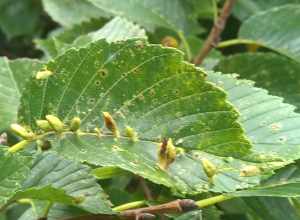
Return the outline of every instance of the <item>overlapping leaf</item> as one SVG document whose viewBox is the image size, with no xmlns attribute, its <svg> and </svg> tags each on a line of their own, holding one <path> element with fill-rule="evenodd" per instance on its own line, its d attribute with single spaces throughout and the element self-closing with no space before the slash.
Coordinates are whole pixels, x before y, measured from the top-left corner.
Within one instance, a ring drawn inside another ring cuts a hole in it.
<svg viewBox="0 0 300 220">
<path fill-rule="evenodd" d="M 15 154 L 13 155 L 7 152 L 6 151 L 6 150 L 1 148 L 0 151 L 0 167 L 1 171 L 0 176 L 0 208 L 4 205 L 14 196 L 17 191 L 21 189 L 21 186 L 23 182 L 27 176 L 30 171 L 30 168 L 31 158 L 19 155 L 20 154 Z"/>
<path fill-rule="evenodd" d="M 36 45 L 40 48 L 45 52 L 52 57 L 54 57 L 68 50 L 66 49 L 83 47 L 89 43 L 94 42 L 101 39 L 105 39 L 109 42 L 112 42 L 130 39 L 139 38 L 143 39 L 147 38 L 144 30 L 123 18 L 116 17 L 109 22 L 101 28 L 98 24 L 99 22 L 94 21 L 89 23 L 84 23 L 69 30 L 65 31 L 57 36 L 53 36 L 45 40 L 38 40 Z"/>
<path fill-rule="evenodd" d="M 300 79 L 300 75 L 298 74 L 300 71 L 300 64 L 290 59 L 280 55 L 272 53 L 244 53 L 231 56 L 221 59 L 219 63 L 215 69 L 222 72 L 227 73 L 237 73 L 243 78 L 253 80 L 257 86 L 268 90 L 271 95 L 279 96 L 284 98 L 284 101 L 294 105 L 298 108 L 300 107 L 300 95 L 299 91 Z"/>
<path fill-rule="evenodd" d="M 86 0 L 71 0 L 73 1 L 65 0 L 43 0 L 43 5 L 46 12 L 51 16 L 53 20 L 59 23 L 64 26 L 69 26 L 69 27 L 73 25 L 88 21 L 93 18 L 107 17 L 109 15 L 98 8 L 97 8 L 90 3 Z"/>
<path fill-rule="evenodd" d="M 249 40 L 259 45 L 269 48 L 290 58 L 296 60 L 294 61 L 300 62 L 300 49 L 299 44 L 300 40 L 299 35 L 300 31 L 298 22 L 300 18 L 300 4 L 290 4 L 292 5 L 287 5 L 270 9 L 257 14 L 253 16 L 244 22 L 241 27 L 239 33 L 239 39 L 231 43 L 240 43 L 245 40 Z M 223 46 L 227 44 L 224 43 Z"/>
<path fill-rule="evenodd" d="M 26 189 L 34 187 L 47 187 L 42 189 L 45 194 L 45 200 L 59 202 L 69 204 L 75 204 L 74 200 L 71 199 L 75 196 L 78 200 L 78 206 L 92 213 L 102 213 L 111 214 L 112 212 L 109 206 L 109 203 L 101 188 L 97 183 L 95 178 L 90 175 L 88 167 L 75 162 L 64 159 L 54 154 L 46 153 L 39 156 L 34 163 L 29 176 L 23 184 L 23 188 Z M 47 200 L 47 196 L 51 191 L 56 193 L 61 197 L 51 198 L 55 195 L 50 196 Z M 66 194 L 65 195 L 57 190 L 64 190 Z M 34 199 L 41 199 L 38 194 Z M 49 186 L 53 187 L 54 189 L 49 188 Z"/>
<path fill-rule="evenodd" d="M 74 205 L 76 202 L 76 198 L 66 194 L 64 190 L 51 187 L 52 186 L 44 186 L 42 187 L 34 187 L 22 190 L 17 192 L 13 198 L 14 200 L 18 200 L 23 198 L 30 199 L 45 200 L 54 203 L 60 203 Z"/>
<path fill-rule="evenodd" d="M 163 0 L 165 1 L 157 0 L 125 0 L 121 1 L 115 0 L 88 0 L 93 4 L 102 10 L 116 16 L 124 16 L 130 20 L 134 21 L 143 26 L 152 32 L 156 27 L 164 27 L 172 29 L 176 31 L 181 31 L 190 33 L 198 30 L 193 28 L 195 24 L 195 19 L 190 19 L 189 15 L 194 13 L 191 11 L 186 11 L 186 9 L 193 9 L 190 7 L 186 7 L 185 4 L 190 4 L 187 2 L 183 3 L 182 1 L 176 0 Z"/>
<path fill-rule="evenodd" d="M 40 19 L 42 12 L 41 6 L 38 2 L 34 2 L 31 0 L 16 0 L 12 1 L 8 0 L 2 0 L 0 3 L 0 27 L 5 34 L 10 38 L 22 35 L 34 35 L 38 31 L 40 23 Z M 22 25 L 20 25 L 20 21 L 22 21 Z"/>
<path fill-rule="evenodd" d="M 238 198 L 228 201 L 224 203 L 220 203 L 221 208 L 227 215 L 237 217 L 233 219 L 238 219 L 242 218 L 242 216 L 246 215 L 252 218 L 263 220 L 267 219 L 278 220 L 284 219 L 289 220 L 295 220 L 299 219 L 299 214 L 296 208 L 292 205 L 294 204 L 287 198 L 271 197 L 247 197 L 243 198 Z"/>
<path fill-rule="evenodd" d="M 261 197 L 258 197 L 254 198 L 244 198 L 245 202 L 246 205 L 250 212 L 255 213 L 255 216 L 259 216 L 262 219 L 283 220 L 281 219 L 290 220 L 296 220 L 300 218 L 299 212 L 297 211 L 296 207 L 294 207 L 291 201 L 287 198 L 279 198 Z"/>
<path fill-rule="evenodd" d="M 190 155 L 180 155 L 167 172 L 157 168 L 157 146 L 163 137 L 173 138 L 174 143 L 178 146 L 190 149 L 198 149 L 211 153 L 212 160 L 217 155 L 240 157 L 246 155 L 249 151 L 249 142 L 245 138 L 239 124 L 235 121 L 238 116 L 232 106 L 227 103 L 223 92 L 205 81 L 204 73 L 183 62 L 183 55 L 174 49 L 151 45 L 139 40 L 132 41 L 108 44 L 103 40 L 78 50 L 70 50 L 47 65 L 47 69 L 54 74 L 47 79 L 43 80 L 33 79 L 27 88 L 22 100 L 23 104 L 20 118 L 29 125 L 35 126 L 35 120 L 43 118 L 45 114 L 54 114 L 66 122 L 78 115 L 82 120 L 82 129 L 89 130 L 103 126 L 102 111 L 110 112 L 117 124 L 121 134 L 120 138 L 116 140 L 113 136 L 99 138 L 93 135 L 82 136 L 78 139 L 76 135 L 69 134 L 53 141 L 54 148 L 61 154 L 69 158 L 104 166 L 117 166 L 147 178 L 154 182 L 171 187 L 174 191 L 193 193 L 207 191 L 209 186 L 209 181 L 203 170 L 200 160 L 195 159 Z M 240 169 L 246 162 L 233 160 L 233 163 L 222 162 L 223 158 L 215 158 L 222 166 L 230 167 L 228 177 L 220 178 L 227 175 L 222 171 L 216 179 L 216 186 L 211 187 L 213 191 L 230 191 L 259 183 L 257 177 L 247 179 L 239 175 Z M 139 139 L 135 144 L 127 138 L 125 131 L 125 126 L 130 126 L 138 133 Z M 188 174 L 192 172 L 196 173 L 192 177 Z M 195 152 L 201 157 L 202 152 Z"/>
<path fill-rule="evenodd" d="M 8 127 L 10 123 L 16 121 L 17 113 L 18 108 L 22 91 L 26 82 L 31 76 L 34 73 L 40 68 L 42 64 L 36 60 L 22 59 L 17 60 L 9 62 L 7 58 L 0 58 L 0 130 L 4 129 Z"/>
<path fill-rule="evenodd" d="M 258 152 L 262 156 L 278 158 L 285 161 L 292 160 L 300 159 L 300 141 L 299 137 L 300 121 L 300 115 L 294 112 L 295 107 L 282 102 L 282 98 L 274 96 L 268 95 L 267 91 L 265 90 L 254 87 L 252 81 L 238 80 L 234 75 L 223 75 L 219 73 L 211 73 L 208 78 L 211 81 L 222 87 L 227 91 L 229 99 L 240 112 L 241 116 L 240 121 L 245 129 L 247 134 L 254 146 L 253 147 L 254 152 Z"/>
<path fill-rule="evenodd" d="M 217 9 L 214 7 L 218 5 L 213 5 L 217 2 L 216 1 L 206 0 L 186 0 L 183 5 L 186 9 L 186 13 L 188 13 L 189 17 L 196 18 L 194 19 L 201 18 L 205 18 L 209 19 L 213 18 L 215 11 L 213 11 Z"/>
<path fill-rule="evenodd" d="M 66 45 L 63 44 L 70 44 L 77 38 L 81 35 L 85 35 L 91 32 L 95 31 L 99 29 L 104 25 L 104 21 L 101 19 L 95 20 L 97 19 L 92 19 L 91 21 L 85 22 L 69 27 L 56 29 L 48 34 L 48 37 L 45 39 L 36 39 L 35 41 L 36 47 L 44 52 L 46 56 L 50 57 L 54 57 L 57 56 L 58 52 L 58 48 L 62 48 Z"/>
<path fill-rule="evenodd" d="M 233 11 L 233 14 L 239 18 L 241 20 L 245 20 L 255 14 L 269 9 L 273 7 L 280 6 L 287 4 L 293 4 L 300 3 L 300 1 L 298 0 L 263 0 L 265 1 L 257 0 L 240 0 L 238 1 L 237 1 Z"/>
<path fill-rule="evenodd" d="M 50 210 L 47 216 L 47 220 L 67 219 L 74 218 L 78 216 L 86 215 L 87 213 L 81 209 L 77 208 L 78 207 L 64 205 L 58 204 L 54 204 Z M 40 209 L 42 209 L 45 207 L 41 205 L 36 206 L 38 207 L 28 209 L 22 214 L 18 220 L 35 220 L 41 217 L 42 213 L 40 213 Z"/>
</svg>

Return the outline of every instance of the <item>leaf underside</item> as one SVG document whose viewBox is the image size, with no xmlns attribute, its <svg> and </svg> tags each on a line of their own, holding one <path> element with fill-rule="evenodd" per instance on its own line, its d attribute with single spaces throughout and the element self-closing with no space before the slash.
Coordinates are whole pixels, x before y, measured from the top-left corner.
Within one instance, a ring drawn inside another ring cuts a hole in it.
<svg viewBox="0 0 300 220">
<path fill-rule="evenodd" d="M 300 141 L 299 136 L 300 122 L 300 118 L 299 114 L 294 112 L 295 108 L 294 106 L 284 103 L 282 98 L 275 96 L 269 95 L 266 90 L 254 87 L 252 81 L 242 80 L 237 79 L 237 75 L 233 75 L 216 73 L 210 73 L 208 79 L 224 89 L 228 92 L 228 98 L 240 112 L 240 121 L 245 129 L 247 135 L 253 144 L 253 152 L 260 154 L 263 157 L 276 158 L 286 162 L 296 160 L 300 158 Z"/>
<path fill-rule="evenodd" d="M 297 108 L 297 112 L 300 105 L 300 94 L 298 90 L 300 82 L 300 77 L 298 73 L 300 72 L 300 64 L 288 58 L 278 54 L 272 53 L 244 53 L 242 54 L 238 54 L 221 59 L 221 60 L 215 68 L 215 70 L 225 73 L 238 73 L 240 76 L 242 78 L 251 80 L 255 82 L 256 87 L 267 89 L 270 94 L 273 95 L 279 96 L 284 98 L 284 101 L 296 106 Z"/>
<path fill-rule="evenodd" d="M 0 151 L 0 167 L 1 171 L 0 176 L 0 208 L 4 205 L 14 196 L 16 192 L 20 189 L 23 182 L 30 171 L 30 165 L 31 161 L 30 157 L 27 157 L 16 154 L 12 155 L 5 151 L 7 150 L 1 148 Z"/>
<path fill-rule="evenodd" d="M 23 91 L 26 83 L 33 73 L 40 69 L 42 65 L 39 61 L 35 60 L 25 59 L 18 59 L 10 62 L 7 58 L 1 57 L 0 60 L 0 70 L 1 68 L 0 77 L 0 131 L 8 128 L 9 125 L 17 120 L 17 113 L 20 101 L 21 94 Z"/>
<path fill-rule="evenodd" d="M 61 195 L 61 192 L 55 191 L 59 195 L 63 197 L 60 198 L 52 198 L 56 200 L 61 199 L 60 203 L 72 204 L 70 196 L 83 200 L 76 205 L 92 213 L 98 213 L 113 214 L 106 196 L 94 177 L 90 174 L 90 170 L 88 167 L 76 162 L 65 159 L 53 153 L 45 153 L 38 156 L 35 160 L 29 175 L 23 184 L 23 188 L 24 190 L 32 188 L 42 188 L 47 193 L 51 193 L 44 188 L 51 187 L 55 189 L 63 190 L 66 195 Z M 51 197 L 48 198 L 51 202 Z"/>
<path fill-rule="evenodd" d="M 143 26 L 148 30 L 151 31 L 158 27 L 165 27 L 176 31 L 180 31 L 185 32 L 190 34 L 194 32 L 199 28 L 192 28 L 196 26 L 195 25 L 196 17 L 190 16 L 195 8 L 191 8 L 185 7 L 185 4 L 190 4 L 177 0 L 163 0 L 165 1 L 157 0 L 126 0 L 122 1 L 114 0 L 89 0 L 93 5 L 106 12 L 115 16 L 122 16 Z"/>
<path fill-rule="evenodd" d="M 244 39 L 248 39 L 256 41 L 261 45 L 262 45 L 286 56 L 300 63 L 299 37 L 300 31 L 299 27 L 300 13 L 300 4 L 294 4 L 296 5 L 290 4 L 292 5 L 286 5 L 279 7 L 272 8 L 266 11 L 257 14 L 251 17 L 243 23 L 240 29 L 239 34 L 239 38 Z"/>
<path fill-rule="evenodd" d="M 90 22 L 80 24 L 64 31 L 56 35 L 50 37 L 44 40 L 38 40 L 37 43 L 38 48 L 42 49 L 47 55 L 51 57 L 55 57 L 62 54 L 67 50 L 71 48 L 78 48 L 86 46 L 89 43 L 94 42 L 101 39 L 105 39 L 109 42 L 113 42 L 130 39 L 146 39 L 147 37 L 145 31 L 138 26 L 130 22 L 123 18 L 116 17 L 110 21 L 100 28 L 100 22 L 94 20 Z"/>
</svg>

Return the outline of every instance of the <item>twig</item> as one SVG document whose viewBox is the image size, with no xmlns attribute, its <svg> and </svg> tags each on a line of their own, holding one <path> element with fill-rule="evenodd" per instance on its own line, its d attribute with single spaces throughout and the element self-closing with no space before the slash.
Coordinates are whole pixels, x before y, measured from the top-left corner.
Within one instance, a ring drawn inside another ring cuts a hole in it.
<svg viewBox="0 0 300 220">
<path fill-rule="evenodd" d="M 146 182 L 144 178 L 140 177 L 140 185 L 144 193 L 146 199 L 151 201 L 155 199 L 154 198 L 151 191 Z"/>
<path fill-rule="evenodd" d="M 153 193 L 152 194 L 151 190 L 147 184 L 146 180 L 142 177 L 140 177 L 140 185 L 144 193 L 145 197 L 147 200 L 152 201 L 154 200 Z M 161 220 L 165 220 L 166 219 L 164 215 L 160 214 L 159 216 Z M 151 219 L 151 217 L 147 216 L 149 217 L 145 217 Z M 143 215 L 142 218 L 145 218 Z M 141 218 L 139 217 L 138 217 L 136 218 Z M 154 217 L 155 219 L 155 216 Z"/>
<path fill-rule="evenodd" d="M 190 210 L 202 208 L 213 205 L 217 203 L 225 201 L 235 197 L 228 195 L 219 195 L 213 197 L 197 201 L 197 202 L 187 199 L 177 200 L 159 205 L 151 206 L 142 208 L 138 208 L 129 210 L 124 210 L 127 208 L 132 208 L 143 204 L 141 201 L 133 202 L 114 208 L 115 211 L 120 211 L 120 214 L 117 216 L 102 215 L 100 214 L 96 215 L 90 214 L 92 215 L 86 215 L 62 220 L 114 220 L 118 219 L 123 220 L 136 220 L 151 219 L 153 215 L 172 213 L 180 213 L 190 211 Z"/>
<path fill-rule="evenodd" d="M 217 203 L 232 199 L 234 198 L 233 196 L 225 195 L 220 195 L 216 196 L 209 198 L 197 201 L 196 204 L 199 208 L 203 208 Z"/>
<path fill-rule="evenodd" d="M 19 142 L 12 146 L 8 149 L 8 152 L 12 153 L 16 153 L 16 152 L 21 150 L 25 148 L 25 147 L 31 142 L 27 140 L 23 140 Z"/>
<path fill-rule="evenodd" d="M 167 203 L 159 205 L 140 208 L 132 210 L 128 210 L 121 213 L 120 216 L 126 219 L 134 219 L 138 214 L 143 213 L 147 213 L 155 215 L 158 214 L 173 213 L 177 213 L 189 211 L 195 209 L 199 208 L 193 200 L 186 199 L 182 199 L 184 200 L 177 200 Z"/>
<path fill-rule="evenodd" d="M 144 200 L 140 200 L 142 201 L 137 201 L 124 204 L 113 208 L 113 211 L 118 212 L 126 211 L 126 210 L 139 208 L 144 206 L 146 205 L 146 201 Z"/>
<path fill-rule="evenodd" d="M 212 49 L 217 46 L 220 40 L 220 36 L 225 27 L 228 18 L 230 14 L 236 0 L 226 0 L 226 1 L 223 6 L 221 13 L 217 20 L 214 24 L 210 32 L 208 37 L 204 43 L 197 56 L 194 58 L 193 63 L 197 65 L 200 65 L 211 50 Z"/>
<path fill-rule="evenodd" d="M 154 219 L 152 218 L 159 214 L 176 213 L 186 212 L 195 209 L 199 208 L 198 207 L 195 202 L 195 201 L 187 199 L 182 199 L 184 200 L 177 200 L 163 204 L 141 208 L 134 209 L 121 212 L 118 216 L 101 215 L 101 214 L 96 215 L 90 214 L 92 215 L 87 215 L 75 217 L 74 218 L 62 219 L 65 220 L 113 220 L 117 219 L 124 220 L 141 220 Z M 121 206 L 123 207 L 127 206 L 126 204 Z"/>
</svg>

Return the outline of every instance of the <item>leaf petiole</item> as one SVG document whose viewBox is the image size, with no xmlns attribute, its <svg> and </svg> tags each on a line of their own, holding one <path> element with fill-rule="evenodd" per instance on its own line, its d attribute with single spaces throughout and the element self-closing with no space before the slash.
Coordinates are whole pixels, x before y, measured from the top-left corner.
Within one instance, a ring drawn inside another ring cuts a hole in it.
<svg viewBox="0 0 300 220">
<path fill-rule="evenodd" d="M 142 201 L 137 201 L 128 203 L 118 206 L 117 205 L 114 209 L 113 207 L 113 211 L 119 212 L 127 210 L 141 207 L 145 205 L 146 205 L 146 201 L 144 200 L 140 200 Z"/>
<path fill-rule="evenodd" d="M 225 194 L 216 196 L 201 200 L 197 201 L 196 204 L 199 208 L 202 208 L 213 205 L 217 203 L 221 202 L 235 198 L 234 196 L 224 195 Z"/>
</svg>

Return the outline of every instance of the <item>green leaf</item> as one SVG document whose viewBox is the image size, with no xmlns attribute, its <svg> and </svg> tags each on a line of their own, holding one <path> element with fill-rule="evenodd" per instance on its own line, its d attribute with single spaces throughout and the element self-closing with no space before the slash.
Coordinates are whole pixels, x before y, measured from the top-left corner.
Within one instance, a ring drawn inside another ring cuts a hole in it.
<svg viewBox="0 0 300 220">
<path fill-rule="evenodd" d="M 51 220 L 66 219 L 73 218 L 79 216 L 86 215 L 87 213 L 81 209 L 77 208 L 78 207 L 64 205 L 58 204 L 54 204 L 49 211 L 47 218 L 47 220 Z M 42 216 L 42 213 L 39 213 L 40 210 L 42 212 L 45 207 L 40 205 L 33 207 L 26 210 L 18 220 L 35 220 Z"/>
<path fill-rule="evenodd" d="M 239 117 L 231 105 L 227 103 L 223 92 L 205 81 L 205 74 L 192 66 L 183 62 L 183 55 L 177 50 L 170 48 L 163 48 L 158 45 L 148 45 L 144 42 L 138 40 L 108 44 L 104 41 L 100 41 L 80 50 L 71 50 L 46 65 L 47 69 L 54 74 L 45 80 L 38 80 L 34 78 L 30 81 L 22 99 L 23 103 L 20 116 L 22 121 L 35 128 L 35 120 L 43 118 L 47 114 L 55 115 L 66 122 L 77 116 L 81 117 L 83 128 L 92 129 L 103 125 L 102 112 L 109 112 L 116 121 L 122 134 L 124 134 L 127 126 L 131 127 L 137 132 L 141 140 L 159 140 L 163 137 L 169 137 L 181 142 L 180 146 L 187 148 L 203 150 L 220 155 L 228 155 L 233 156 L 244 155 L 249 152 L 249 143 L 245 138 L 239 124 L 234 121 Z"/>
<path fill-rule="evenodd" d="M 237 198 L 220 203 L 220 208 L 224 211 L 225 215 L 234 216 L 248 215 L 248 217 L 244 219 L 249 219 L 266 220 L 266 219 L 279 220 L 283 219 L 290 220 L 295 220 L 299 219 L 299 215 L 297 209 L 293 205 L 289 198 L 269 197 L 245 197 L 241 198 Z M 240 218 L 233 218 L 238 220 L 242 218 Z M 230 217 L 225 219 L 231 219 Z"/>
<path fill-rule="evenodd" d="M 196 18 L 194 19 L 200 18 L 204 18 L 209 19 L 213 18 L 215 12 L 214 11 L 215 9 L 214 6 L 215 3 L 217 8 L 217 1 L 219 0 L 186 0 L 183 5 L 186 9 L 187 13 L 188 11 L 189 17 Z"/>
<path fill-rule="evenodd" d="M 64 26 L 70 27 L 70 26 L 91 20 L 93 18 L 106 17 L 109 15 L 108 14 L 97 8 L 90 3 L 86 0 L 71 0 L 73 1 L 65 0 L 42 0 L 44 8 L 45 11 L 50 15 L 53 20 Z"/>
<path fill-rule="evenodd" d="M 252 164 L 247 162 L 231 158 L 227 158 L 219 157 L 199 151 L 193 151 L 190 153 L 185 153 L 179 154 L 167 170 L 163 170 L 159 168 L 158 163 L 157 149 L 158 143 L 145 140 L 141 140 L 135 143 L 126 138 L 120 138 L 116 140 L 110 136 L 106 136 L 98 137 L 94 135 L 82 135 L 79 137 L 73 134 L 65 134 L 63 138 L 57 138 L 52 141 L 53 150 L 57 151 L 61 155 L 68 158 L 90 163 L 99 166 L 109 167 L 116 166 L 148 179 L 155 183 L 163 185 L 171 188 L 173 192 L 183 194 L 195 194 L 208 191 L 219 192 L 230 192 L 239 189 L 254 186 L 259 184 L 260 176 L 244 177 L 240 176 L 240 172 L 243 167 Z M 205 172 L 201 162 L 204 157 L 209 160 L 216 166 L 218 170 L 213 180 L 213 184 L 210 184 L 210 181 Z"/>
<path fill-rule="evenodd" d="M 136 38 L 142 38 L 147 39 L 145 31 L 138 26 L 122 18 L 116 17 L 109 22 L 100 29 L 85 33 L 84 32 L 90 29 L 83 26 L 93 26 L 89 23 L 83 24 L 56 36 L 50 37 L 49 39 L 37 41 L 37 46 L 46 52 L 46 54 L 51 55 L 52 58 L 63 53 L 68 49 L 73 48 L 85 47 L 89 43 L 94 42 L 101 39 L 105 39 L 109 42 L 113 42 Z M 71 36 L 66 39 L 66 35 L 73 36 L 74 39 L 70 40 Z M 77 31 L 83 28 L 83 31 Z"/>
<path fill-rule="evenodd" d="M 287 220 L 298 220 L 300 217 L 296 209 L 292 204 L 290 200 L 286 198 L 279 198 L 273 197 L 275 198 L 263 197 L 255 197 L 251 198 L 244 198 L 245 202 L 245 203 L 250 210 L 254 213 L 255 213 L 255 216 L 259 216 L 261 220 L 265 219 L 280 220 L 284 219 Z"/>
<path fill-rule="evenodd" d="M 226 101 L 224 92 L 205 81 L 205 74 L 191 65 L 184 62 L 182 53 L 172 48 L 163 48 L 158 45 L 149 45 L 142 41 L 131 41 L 108 44 L 104 41 L 100 41 L 78 50 L 70 50 L 47 65 L 48 70 L 53 72 L 52 76 L 45 80 L 32 79 L 24 93 L 21 117 L 28 124 L 35 127 L 35 120 L 43 118 L 45 114 L 52 114 L 57 116 L 67 124 L 75 116 L 79 116 L 82 120 L 81 131 L 91 131 L 97 127 L 102 127 L 103 136 L 99 139 L 95 133 L 76 136 L 69 132 L 62 136 L 53 140 L 52 145 L 55 150 L 66 157 L 86 162 L 100 166 L 116 166 L 149 179 L 153 182 L 167 186 L 178 192 L 191 194 L 206 191 L 210 188 L 214 191 L 229 191 L 257 184 L 259 177 L 248 178 L 240 176 L 240 168 L 247 162 L 237 161 L 227 162 L 213 155 L 240 157 L 249 153 L 249 143 L 236 120 L 238 116 L 234 109 Z M 201 150 L 209 153 L 221 166 L 234 168 L 229 170 L 229 176 L 222 172 L 216 176 L 216 186 L 210 186 L 209 181 L 202 167 L 201 156 L 205 156 L 205 152 L 195 152 L 195 155 L 179 155 L 168 171 L 161 170 L 157 164 L 157 147 L 163 137 L 172 138 L 177 147 Z M 116 123 L 121 136 L 117 139 L 103 126 L 102 112 L 110 112 Z M 126 126 L 130 126 L 139 135 L 136 143 L 128 137 L 126 131 Z M 198 174 L 190 176 L 191 171 Z M 198 155 L 199 159 L 192 158 Z"/>
<path fill-rule="evenodd" d="M 93 169 L 91 173 L 98 179 L 107 179 L 111 178 L 115 176 L 119 176 L 121 175 L 128 174 L 127 172 L 117 167 L 101 167 Z"/>
<path fill-rule="evenodd" d="M 91 21 L 85 22 L 69 27 L 56 29 L 50 33 L 46 39 L 36 39 L 35 41 L 36 47 L 44 52 L 48 58 L 57 56 L 59 48 L 64 47 L 64 44 L 71 44 L 78 36 L 87 34 L 90 32 L 96 31 L 104 25 L 104 21 L 101 19 L 97 19 L 99 20 L 92 19 Z"/>
<path fill-rule="evenodd" d="M 1 171 L 0 176 L 0 207 L 1 207 L 7 203 L 15 194 L 21 187 L 22 184 L 29 172 L 30 162 L 31 164 L 31 158 L 29 157 L 22 156 L 18 154 L 11 154 L 7 152 L 5 148 L 1 148 L 0 151 L 0 167 Z"/>
<path fill-rule="evenodd" d="M 2 56 L 0 59 L 0 130 L 5 129 L 12 123 L 16 121 L 18 107 L 19 107 L 20 98 L 25 86 L 26 81 L 31 77 L 31 75 L 41 68 L 42 64 L 39 61 L 27 59 L 20 59 L 13 61 L 8 61 L 8 59 Z"/>
<path fill-rule="evenodd" d="M 78 37 L 74 42 L 72 46 L 77 47 L 81 46 L 85 46 L 89 43 L 97 41 L 101 39 L 106 39 L 107 42 L 125 41 L 125 40 L 137 38 L 141 38 L 146 39 L 147 37 L 145 31 L 138 26 L 130 22 L 123 18 L 117 17 L 113 19 L 100 29 L 83 36 Z"/>
<path fill-rule="evenodd" d="M 206 208 L 201 210 L 202 212 L 202 214 L 203 220 L 221 220 L 221 215 L 223 218 L 223 210 L 222 210 L 215 206 L 208 206 L 210 207 L 206 207 Z"/>
<path fill-rule="evenodd" d="M 240 121 L 244 128 L 253 145 L 253 151 L 263 157 L 278 159 L 288 162 L 300 158 L 300 140 L 298 135 L 300 127 L 300 118 L 299 114 L 294 112 L 295 107 L 282 102 L 282 98 L 269 95 L 266 90 L 254 87 L 252 81 L 242 80 L 237 79 L 237 75 L 231 75 L 227 74 L 223 75 L 219 73 L 210 73 L 208 79 L 227 91 L 229 99 L 239 111 L 241 115 Z"/>
<path fill-rule="evenodd" d="M 46 186 L 42 187 L 36 187 L 30 188 L 20 191 L 19 190 L 13 198 L 15 200 L 25 198 L 49 201 L 55 203 L 60 203 L 73 205 L 76 201 L 76 198 L 66 194 L 64 190 L 51 187 L 52 186 Z"/>
<path fill-rule="evenodd" d="M 238 73 L 242 78 L 249 79 L 254 81 L 257 87 L 261 87 L 268 90 L 272 96 L 273 95 L 283 97 L 285 101 L 296 106 L 298 109 L 300 106 L 300 95 L 299 91 L 300 77 L 297 73 L 300 72 L 300 64 L 286 57 L 277 54 L 271 53 L 244 53 L 231 56 L 221 59 L 217 66 L 214 70 L 220 71 L 224 73 Z"/>
<path fill-rule="evenodd" d="M 0 27 L 4 32 L 7 36 L 9 38 L 15 37 L 23 35 L 31 36 L 37 32 L 40 24 L 40 19 L 42 12 L 41 6 L 39 2 L 35 2 L 31 0 L 13 0 L 15 1 L 7 0 L 2 0 L 0 3 Z M 22 25 L 20 25 L 20 21 L 22 21 Z"/>
<path fill-rule="evenodd" d="M 247 20 L 243 23 L 240 29 L 239 34 L 239 38 L 235 40 L 227 42 L 221 43 L 220 46 L 224 46 L 239 43 L 254 43 L 273 50 L 286 56 L 300 63 L 299 35 L 300 33 L 298 22 L 300 19 L 300 4 L 297 5 L 288 5 L 280 7 L 276 7 L 269 10 L 258 13 Z"/>
<path fill-rule="evenodd" d="M 197 31 L 196 19 L 190 19 L 189 14 L 194 12 L 184 10 L 188 8 L 179 0 L 163 0 L 165 1 L 157 0 L 125 0 L 121 1 L 117 0 L 88 0 L 102 10 L 111 14 L 115 16 L 122 16 L 139 24 L 145 27 L 147 30 L 152 31 L 157 27 L 166 27 L 178 31 L 189 33 Z"/>
<path fill-rule="evenodd" d="M 232 193 L 233 196 L 246 197 L 261 196 L 284 197 L 299 197 L 300 195 L 300 171 L 298 165 L 296 165 L 292 164 L 292 165 L 285 167 L 280 170 L 274 175 L 268 179 L 263 183 L 260 186 L 256 187 L 246 190 L 239 191 Z"/>
<path fill-rule="evenodd" d="M 112 211 L 109 206 L 109 203 L 100 186 L 97 184 L 96 179 L 89 174 L 90 171 L 88 167 L 80 164 L 60 157 L 52 153 L 46 153 L 39 155 L 34 163 L 30 174 L 24 183 L 22 188 L 26 189 L 34 187 L 45 187 L 50 186 L 57 189 L 55 193 L 63 194 L 57 190 L 63 190 L 69 196 L 75 197 L 79 199 L 77 206 L 93 213 L 101 213 L 112 214 Z M 63 197 L 65 198 L 55 198 L 58 200 L 66 202 L 70 205 L 70 198 Z M 48 200 L 52 201 L 55 199 L 50 196 Z M 49 193 L 47 191 L 43 193 Z"/>
<path fill-rule="evenodd" d="M 281 6 L 287 4 L 295 4 L 300 3 L 300 1 L 298 0 L 263 0 L 265 1 L 257 0 L 241 0 L 237 1 L 235 6 L 233 12 L 234 15 L 241 20 L 245 20 L 253 15 L 262 11 L 264 11 L 277 6 Z"/>
</svg>

